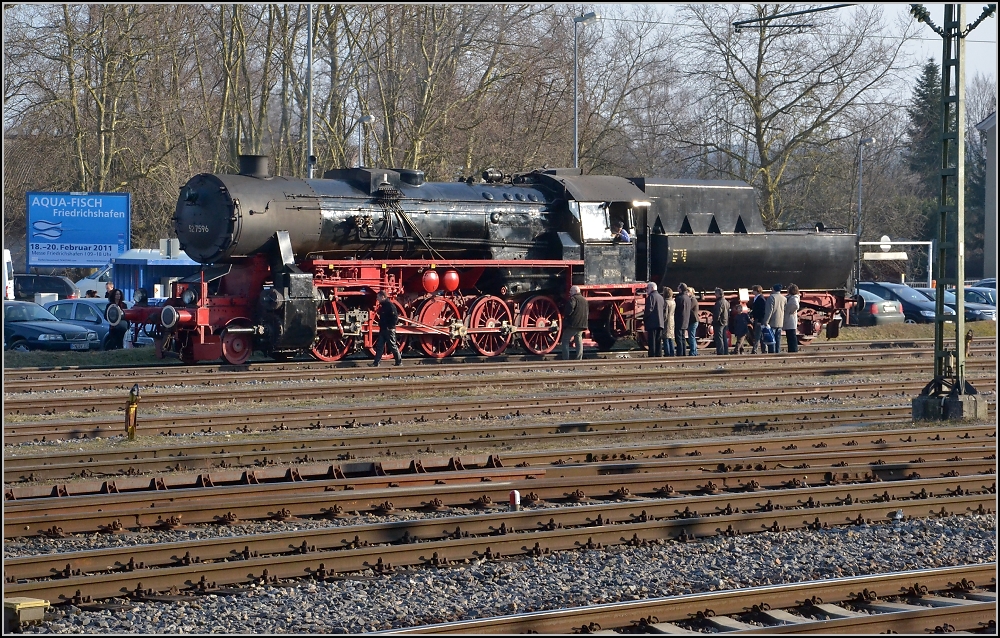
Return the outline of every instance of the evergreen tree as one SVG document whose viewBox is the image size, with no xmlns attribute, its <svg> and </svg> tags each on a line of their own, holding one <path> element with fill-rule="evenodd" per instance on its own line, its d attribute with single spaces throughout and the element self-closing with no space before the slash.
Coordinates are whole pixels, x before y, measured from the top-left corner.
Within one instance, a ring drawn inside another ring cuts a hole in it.
<svg viewBox="0 0 1000 638">
<path fill-rule="evenodd" d="M 906 155 L 910 168 L 920 179 L 920 196 L 933 199 L 935 207 L 940 188 L 941 142 L 940 143 L 942 110 L 941 89 L 941 69 L 931 58 L 924 66 L 913 93 L 911 104 L 908 108 L 909 124 L 907 131 L 909 139 Z"/>
</svg>

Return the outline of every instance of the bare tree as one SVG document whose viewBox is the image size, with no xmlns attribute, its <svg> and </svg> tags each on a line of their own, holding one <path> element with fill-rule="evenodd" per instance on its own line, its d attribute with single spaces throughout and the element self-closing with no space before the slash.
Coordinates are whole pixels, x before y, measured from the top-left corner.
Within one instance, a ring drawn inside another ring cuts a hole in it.
<svg viewBox="0 0 1000 638">
<path fill-rule="evenodd" d="M 722 175 L 748 181 L 758 188 L 761 212 L 767 227 L 780 227 L 785 215 L 781 200 L 782 188 L 797 176 L 787 173 L 792 157 L 810 146 L 820 147 L 858 134 L 844 124 L 849 116 L 863 106 L 883 102 L 892 95 L 901 60 L 901 49 L 913 32 L 908 26 L 901 37 L 890 38 L 879 6 L 862 6 L 846 11 L 810 14 L 809 20 L 814 26 L 806 30 L 784 26 L 772 17 L 805 7 L 773 4 L 769 5 L 689 5 L 684 9 L 693 33 L 686 63 L 688 75 L 705 97 L 696 105 L 702 120 L 711 123 L 696 136 L 686 136 L 683 141 L 714 157 L 712 161 Z M 731 23 L 749 19 L 760 20 L 755 26 L 736 32 Z"/>
</svg>

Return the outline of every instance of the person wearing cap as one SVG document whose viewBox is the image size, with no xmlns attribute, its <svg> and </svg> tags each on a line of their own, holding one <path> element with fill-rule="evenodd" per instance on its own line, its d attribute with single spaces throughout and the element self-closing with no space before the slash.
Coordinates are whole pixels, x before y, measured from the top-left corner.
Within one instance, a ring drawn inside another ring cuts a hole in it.
<svg viewBox="0 0 1000 638">
<path fill-rule="evenodd" d="M 395 358 L 395 366 L 402 366 L 402 360 L 396 336 L 396 327 L 399 317 L 399 312 L 384 290 L 376 294 L 379 305 L 377 317 L 377 321 L 379 328 L 379 335 L 375 347 L 375 355 L 370 367 L 378 367 L 381 359 L 387 348 Z"/>
<path fill-rule="evenodd" d="M 664 338 L 663 353 L 664 356 L 675 356 L 675 340 L 674 342 L 676 302 L 673 291 L 670 287 L 665 287 L 663 292 L 664 302 L 664 330 L 663 334 Z"/>
<path fill-rule="evenodd" d="M 723 290 L 717 287 L 715 291 L 716 300 L 713 308 L 712 323 L 714 335 L 714 342 L 717 355 L 729 355 L 729 340 L 728 329 L 730 310 L 729 302 L 725 298 Z"/>
<path fill-rule="evenodd" d="M 675 326 L 676 356 L 685 356 L 686 352 L 686 335 L 690 319 L 692 303 L 692 298 L 687 295 L 687 285 L 681 282 L 678 287 L 678 294 L 676 299 L 675 314 Z"/>
<path fill-rule="evenodd" d="M 664 299 L 657 290 L 656 284 L 652 282 L 647 282 L 646 295 L 643 317 L 648 346 L 648 358 L 663 356 L 662 344 L 664 323 Z"/>
<path fill-rule="evenodd" d="M 780 337 L 784 321 L 784 317 L 786 302 L 786 298 L 781 294 L 782 284 L 775 284 L 768 298 L 765 315 L 765 324 L 770 327 L 774 335 L 773 353 L 780 353 Z"/>
<path fill-rule="evenodd" d="M 569 288 L 569 298 L 566 304 L 565 320 L 562 332 L 562 358 L 567 361 L 570 357 L 570 342 L 575 340 L 576 346 L 576 360 L 583 360 L 583 348 L 582 335 L 584 331 L 588 329 L 589 311 L 589 305 L 587 299 L 582 295 L 579 286 L 574 285 Z"/>
<path fill-rule="evenodd" d="M 798 286 L 791 283 L 788 287 L 788 293 L 784 313 L 783 327 L 787 342 L 787 351 L 790 353 L 798 352 L 797 332 L 798 320 L 798 314 L 800 307 L 800 295 Z"/>
</svg>

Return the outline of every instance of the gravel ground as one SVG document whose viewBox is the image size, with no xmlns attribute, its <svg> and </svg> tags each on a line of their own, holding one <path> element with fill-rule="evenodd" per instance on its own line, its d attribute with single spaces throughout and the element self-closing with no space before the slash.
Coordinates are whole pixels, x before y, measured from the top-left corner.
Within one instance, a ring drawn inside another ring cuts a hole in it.
<svg viewBox="0 0 1000 638">
<path fill-rule="evenodd" d="M 754 534 L 733 538 L 716 537 L 689 544 L 671 543 L 642 548 L 622 547 L 555 554 L 538 558 L 480 561 L 443 568 L 407 568 L 379 578 L 370 572 L 323 583 L 305 581 L 277 586 L 254 586 L 246 593 L 227 596 L 203 596 L 181 603 L 139 603 L 127 611 L 83 611 L 73 606 L 56 609 L 54 619 L 41 626 L 25 628 L 27 633 L 89 633 L 169 634 L 190 633 L 356 633 L 453 620 L 724 589 L 950 565 L 996 561 L 996 515 L 973 515 L 908 521 L 898 524 Z"/>
</svg>

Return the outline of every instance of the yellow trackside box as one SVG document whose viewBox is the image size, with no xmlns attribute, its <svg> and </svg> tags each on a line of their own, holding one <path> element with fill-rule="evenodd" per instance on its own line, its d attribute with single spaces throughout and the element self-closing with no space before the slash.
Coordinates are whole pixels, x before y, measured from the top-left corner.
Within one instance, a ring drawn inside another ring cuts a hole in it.
<svg viewBox="0 0 1000 638">
<path fill-rule="evenodd" d="M 20 624 L 43 620 L 45 611 L 49 606 L 49 601 L 45 600 L 25 597 L 4 598 L 4 615 L 3 630 L 5 634 L 16 630 Z"/>
</svg>

